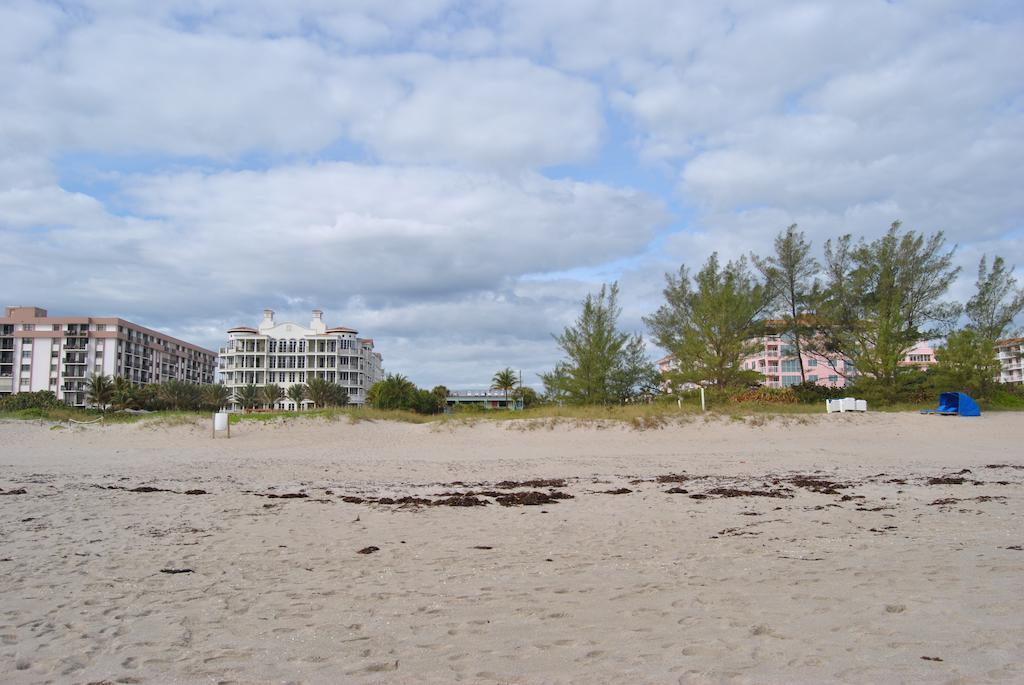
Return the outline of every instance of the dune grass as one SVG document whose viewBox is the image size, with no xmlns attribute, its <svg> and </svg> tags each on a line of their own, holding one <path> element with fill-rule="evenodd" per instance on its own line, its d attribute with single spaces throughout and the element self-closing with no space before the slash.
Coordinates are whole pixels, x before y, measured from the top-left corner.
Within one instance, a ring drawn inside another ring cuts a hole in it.
<svg viewBox="0 0 1024 685">
<path fill-rule="evenodd" d="M 713 404 L 703 414 L 696 402 L 687 399 L 680 408 L 675 402 L 618 406 L 568 406 L 546 405 L 519 411 L 466 409 L 449 414 L 425 415 L 399 410 L 383 410 L 359 406 L 337 407 L 300 411 L 234 413 L 230 415 L 231 424 L 258 423 L 287 423 L 302 420 L 362 422 L 387 421 L 416 424 L 469 425 L 481 422 L 501 422 L 522 430 L 534 430 L 566 423 L 580 425 L 596 422 L 624 423 L 638 430 L 654 429 L 674 424 L 685 424 L 699 419 L 736 421 L 752 425 L 763 425 L 774 417 L 789 417 L 790 421 L 807 422 L 811 416 L 824 414 L 823 403 L 793 404 L 724 401 Z M 206 426 L 210 419 L 210 411 L 162 411 L 145 414 L 132 414 L 65 407 L 0 412 L 0 420 L 31 420 L 45 423 L 68 424 L 72 421 L 89 422 L 102 418 L 98 425 L 137 424 L 153 428 L 191 425 Z M 871 405 L 870 412 L 915 412 L 931 406 L 927 403 L 902 403 L 893 405 Z M 1020 411 L 1018 404 L 998 404 L 992 406 L 981 405 L 984 411 Z"/>
</svg>

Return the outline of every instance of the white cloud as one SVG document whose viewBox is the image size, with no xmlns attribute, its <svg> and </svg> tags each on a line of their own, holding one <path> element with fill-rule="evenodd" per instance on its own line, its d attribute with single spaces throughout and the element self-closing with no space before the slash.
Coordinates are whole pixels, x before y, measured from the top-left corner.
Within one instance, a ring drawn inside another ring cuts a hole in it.
<svg viewBox="0 0 1024 685">
<path fill-rule="evenodd" d="M 946 230 L 967 272 L 955 292 L 967 293 L 980 252 L 1000 252 L 1021 263 L 1024 198 L 1017 187 L 1024 162 L 1024 71 L 1019 69 L 1024 20 L 1019 4 L 1004 0 L 798 1 L 569 0 L 451 1 L 216 0 L 13 2 L 0 6 L 0 234 L 7 247 L 0 255 L 11 298 L 67 311 L 106 311 L 183 331 L 216 345 L 225 326 L 252 320 L 266 304 L 283 310 L 322 307 L 377 338 L 382 352 L 421 382 L 467 383 L 506 364 L 540 370 L 558 355 L 548 335 L 572 320 L 578 300 L 605 280 L 622 280 L 623 325 L 631 329 L 659 303 L 663 272 L 685 262 L 696 269 L 712 250 L 727 258 L 768 249 L 776 231 L 797 222 L 818 245 L 843 232 L 875 237 L 897 218 L 916 231 Z M 675 181 L 662 198 L 593 181 L 604 177 L 657 186 L 651 166 Z M 553 166 L 565 180 L 552 181 L 541 172 Z"/>
</svg>

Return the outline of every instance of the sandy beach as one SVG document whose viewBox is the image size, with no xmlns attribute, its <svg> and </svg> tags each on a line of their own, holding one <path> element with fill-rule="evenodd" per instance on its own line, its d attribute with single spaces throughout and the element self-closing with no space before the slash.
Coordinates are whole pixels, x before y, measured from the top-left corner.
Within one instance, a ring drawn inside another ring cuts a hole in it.
<svg viewBox="0 0 1024 685">
<path fill-rule="evenodd" d="M 241 424 L 229 439 L 211 440 L 208 426 L 125 425 L 60 428 L 32 422 L 0 422 L 0 680 L 6 683 L 765 683 L 1024 682 L 1024 416 L 993 413 L 974 420 L 891 414 L 704 420 L 641 431 L 620 424 L 480 423 L 473 425 L 295 421 L 282 425 Z"/>
</svg>

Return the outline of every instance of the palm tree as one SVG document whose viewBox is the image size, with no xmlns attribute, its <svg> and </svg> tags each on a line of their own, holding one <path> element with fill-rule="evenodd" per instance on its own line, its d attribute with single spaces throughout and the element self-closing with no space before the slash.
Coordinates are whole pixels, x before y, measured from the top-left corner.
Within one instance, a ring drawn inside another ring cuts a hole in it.
<svg viewBox="0 0 1024 685">
<path fill-rule="evenodd" d="M 416 386 L 404 376 L 400 374 L 388 374 L 385 379 L 377 382 L 370 388 L 367 394 L 367 401 L 376 408 L 383 409 L 411 409 L 415 398 Z"/>
<path fill-rule="evenodd" d="M 199 386 L 175 379 L 170 379 L 159 384 L 157 394 L 166 407 L 175 410 L 196 408 L 200 400 Z"/>
<path fill-rule="evenodd" d="M 502 390 L 505 396 L 506 408 L 510 408 L 508 403 L 509 391 L 514 389 L 517 384 L 517 379 L 515 371 L 510 368 L 506 368 L 497 372 L 492 379 L 491 389 Z"/>
<path fill-rule="evenodd" d="M 437 411 L 445 411 L 447 404 L 447 399 L 450 393 L 449 389 L 443 385 L 437 385 L 430 391 L 435 401 Z"/>
<path fill-rule="evenodd" d="M 138 404 L 138 393 L 133 383 L 124 376 L 114 376 L 112 384 L 112 401 L 113 407 L 117 410 L 123 410 Z"/>
<path fill-rule="evenodd" d="M 287 397 L 294 402 L 297 410 L 302 410 L 302 402 L 306 399 L 307 389 L 305 385 L 300 383 L 295 383 L 288 388 Z"/>
<path fill-rule="evenodd" d="M 260 392 L 259 387 L 251 383 L 235 390 L 235 400 L 245 409 L 251 409 L 257 404 Z"/>
<path fill-rule="evenodd" d="M 284 396 L 284 391 L 278 384 L 268 384 L 262 387 L 262 398 L 267 405 L 269 409 L 274 409 L 276 405 Z"/>
<path fill-rule="evenodd" d="M 111 402 L 114 394 L 114 387 L 110 377 L 95 372 L 86 382 L 86 396 L 88 402 L 104 411 Z"/>
<path fill-rule="evenodd" d="M 324 407 L 328 405 L 331 391 L 327 380 L 314 376 L 309 378 L 306 386 L 308 398 L 315 407 Z"/>
<path fill-rule="evenodd" d="M 219 384 L 211 384 L 203 386 L 202 391 L 203 402 L 207 407 L 216 411 L 224 407 L 230 402 L 231 396 L 230 392 L 226 386 Z"/>
<path fill-rule="evenodd" d="M 317 407 L 338 406 L 345 406 L 348 402 L 348 394 L 345 388 L 336 383 L 328 381 L 322 378 L 313 376 L 309 379 L 306 387 L 308 399 Z"/>
</svg>

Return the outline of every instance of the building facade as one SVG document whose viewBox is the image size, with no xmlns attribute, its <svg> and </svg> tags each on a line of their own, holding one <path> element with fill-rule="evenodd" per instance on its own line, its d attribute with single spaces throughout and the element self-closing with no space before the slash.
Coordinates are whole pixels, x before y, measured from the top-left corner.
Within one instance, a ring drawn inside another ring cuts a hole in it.
<svg viewBox="0 0 1024 685">
<path fill-rule="evenodd" d="M 85 406 L 85 382 L 94 374 L 125 377 L 137 385 L 161 382 L 174 379 L 197 384 L 212 384 L 214 380 L 216 354 L 212 351 L 116 317 L 50 317 L 45 309 L 34 307 L 7 306 L 0 322 L 0 395 L 22 392 L 53 391 L 62 401 L 75 406 Z"/>
<path fill-rule="evenodd" d="M 510 407 L 523 408 L 511 391 L 506 399 L 504 391 L 492 390 L 460 391 L 449 391 L 446 401 L 446 405 L 453 408 L 459 406 L 473 406 L 486 409 L 506 409 Z"/>
<path fill-rule="evenodd" d="M 381 354 L 375 352 L 373 339 L 358 337 L 358 330 L 344 327 L 326 327 L 320 310 L 314 310 L 309 327 L 289 322 L 275 323 L 273 310 L 267 309 L 258 328 L 238 326 L 228 330 L 228 342 L 220 351 L 220 381 L 233 392 L 249 383 L 261 387 L 273 383 L 285 389 L 296 383 L 306 383 L 315 376 L 339 384 L 347 390 L 351 404 L 364 404 L 369 387 L 384 377 Z M 291 399 L 285 398 L 277 406 L 287 409 L 297 409 Z"/>
<path fill-rule="evenodd" d="M 803 350 L 799 358 L 791 337 L 784 334 L 768 334 L 748 341 L 754 350 L 741 360 L 741 364 L 744 369 L 756 371 L 763 377 L 763 386 L 780 388 L 801 384 L 800 363 L 802 359 L 807 382 L 830 387 L 844 387 L 853 382 L 859 373 L 851 361 L 839 355 L 831 355 Z M 925 368 L 935 364 L 935 351 L 929 343 L 922 341 L 905 352 L 901 365 Z M 678 368 L 675 358 L 671 354 L 656 362 L 663 374 Z"/>
<path fill-rule="evenodd" d="M 999 382 L 1010 384 L 1024 384 L 1024 338 L 1013 338 L 997 341 L 996 346 L 996 356 L 1000 366 Z"/>
</svg>

